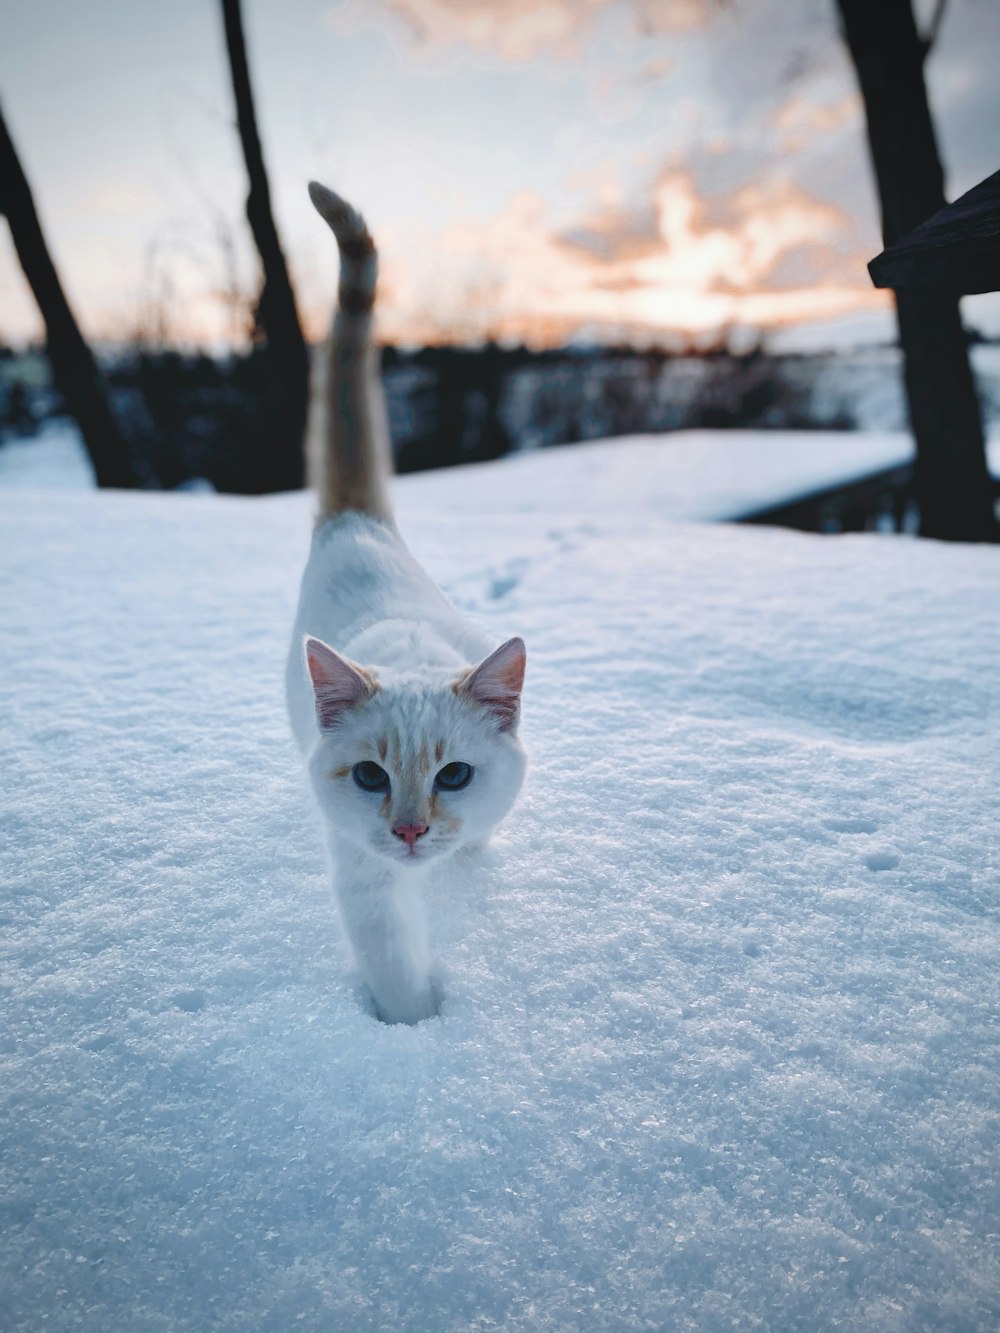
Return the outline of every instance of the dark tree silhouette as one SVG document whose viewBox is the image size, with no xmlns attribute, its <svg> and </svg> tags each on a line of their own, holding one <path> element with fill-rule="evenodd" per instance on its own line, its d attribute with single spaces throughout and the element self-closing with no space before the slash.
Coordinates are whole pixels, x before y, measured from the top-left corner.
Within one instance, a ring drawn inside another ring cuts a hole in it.
<svg viewBox="0 0 1000 1333">
<path fill-rule="evenodd" d="M 46 325 L 47 347 L 54 382 L 68 410 L 76 420 L 93 464 L 99 487 L 131 488 L 142 484 L 133 459 L 133 452 L 111 407 L 107 388 L 92 352 L 80 330 L 64 292 L 41 229 L 32 195 L 0 108 L 0 210 L 7 218 L 17 255 Z"/>
<path fill-rule="evenodd" d="M 985 455 L 982 421 L 956 294 L 941 285 L 923 283 L 899 288 L 895 296 L 910 418 L 917 448 L 916 481 L 922 536 L 955 540 L 996 540 L 998 534 Z M 909 232 L 945 205 L 943 174 L 928 103 L 923 68 L 945 5 L 939 0 L 928 39 L 918 35 L 910 0 L 838 0 L 845 35 L 865 103 L 869 143 L 881 206 L 883 237 L 886 247 Z"/>
<path fill-rule="evenodd" d="M 270 428 L 265 432 L 266 454 L 258 460 L 260 489 L 267 491 L 300 488 L 304 481 L 304 440 L 309 391 L 309 356 L 283 251 L 273 217 L 268 181 L 256 121 L 239 0 L 222 0 L 225 33 L 236 104 L 237 122 L 249 179 L 246 213 L 262 263 L 263 283 L 255 315 L 257 330 L 267 345 L 266 398 Z"/>
</svg>

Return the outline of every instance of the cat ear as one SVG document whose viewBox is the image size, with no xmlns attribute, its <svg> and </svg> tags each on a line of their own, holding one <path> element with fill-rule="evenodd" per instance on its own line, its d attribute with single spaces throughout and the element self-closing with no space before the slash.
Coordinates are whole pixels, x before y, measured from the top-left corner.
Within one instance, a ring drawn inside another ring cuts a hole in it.
<svg viewBox="0 0 1000 1333">
<path fill-rule="evenodd" d="M 526 649 L 522 638 L 514 637 L 504 643 L 457 684 L 456 693 L 471 700 L 492 713 L 500 720 L 500 731 L 512 731 L 517 723 L 526 662 Z"/>
<path fill-rule="evenodd" d="M 374 678 L 364 669 L 342 657 L 322 641 L 312 637 L 305 637 L 305 649 L 307 664 L 315 695 L 317 720 L 321 730 L 329 729 L 335 725 L 344 711 L 360 704 L 372 696 L 378 687 Z"/>
</svg>

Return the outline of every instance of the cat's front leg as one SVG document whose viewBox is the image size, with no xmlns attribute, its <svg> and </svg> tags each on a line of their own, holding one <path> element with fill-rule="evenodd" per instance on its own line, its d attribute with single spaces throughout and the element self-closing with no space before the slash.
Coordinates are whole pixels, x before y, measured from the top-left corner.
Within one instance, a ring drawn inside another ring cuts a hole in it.
<svg viewBox="0 0 1000 1333">
<path fill-rule="evenodd" d="M 335 884 L 344 924 L 359 967 L 373 997 L 379 1017 L 385 1022 L 414 1024 L 437 1013 L 438 1002 L 431 976 L 431 959 L 419 872 L 397 870 L 361 852 L 334 855 Z"/>
</svg>

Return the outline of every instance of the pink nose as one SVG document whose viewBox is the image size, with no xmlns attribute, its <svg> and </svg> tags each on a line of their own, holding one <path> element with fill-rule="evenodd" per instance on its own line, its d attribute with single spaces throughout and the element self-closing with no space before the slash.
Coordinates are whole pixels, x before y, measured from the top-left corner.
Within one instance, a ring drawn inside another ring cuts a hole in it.
<svg viewBox="0 0 1000 1333">
<path fill-rule="evenodd" d="M 405 841 L 408 846 L 412 849 L 417 839 L 423 835 L 428 831 L 428 825 L 425 823 L 401 825 L 400 824 L 393 827 L 393 832 L 399 837 Z"/>
</svg>

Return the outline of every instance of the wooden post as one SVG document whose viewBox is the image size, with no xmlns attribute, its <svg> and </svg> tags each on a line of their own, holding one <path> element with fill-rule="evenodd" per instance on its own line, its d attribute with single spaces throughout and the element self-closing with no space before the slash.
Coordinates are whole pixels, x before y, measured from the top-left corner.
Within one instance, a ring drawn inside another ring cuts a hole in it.
<svg viewBox="0 0 1000 1333">
<path fill-rule="evenodd" d="M 263 490 L 299 489 L 304 483 L 304 441 L 309 392 L 309 358 L 284 255 L 274 221 L 267 177 L 256 121 L 239 0 L 222 0 L 223 17 L 237 113 L 237 123 L 249 178 L 246 213 L 262 263 L 263 284 L 255 314 L 257 325 L 264 333 L 271 366 L 270 402 L 274 405 L 272 428 L 273 445 L 260 486 Z"/>
<path fill-rule="evenodd" d="M 986 462 L 982 423 L 956 294 L 943 286 L 932 283 L 900 287 L 895 294 L 910 419 L 917 449 L 915 476 L 922 535 L 953 540 L 998 540 L 998 532 Z M 942 173 L 922 72 L 928 45 L 918 36 L 910 0 L 838 0 L 845 34 L 865 102 L 869 142 L 881 206 L 884 245 L 891 245 L 945 205 Z"/>
<path fill-rule="evenodd" d="M 7 217 L 18 258 L 46 325 L 47 351 L 55 384 L 70 414 L 75 418 L 94 467 L 99 487 L 131 488 L 140 485 L 129 444 L 112 410 L 107 388 L 91 350 L 81 332 L 63 290 L 43 234 L 29 186 L 0 109 L 0 211 Z"/>
</svg>

